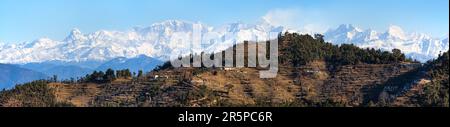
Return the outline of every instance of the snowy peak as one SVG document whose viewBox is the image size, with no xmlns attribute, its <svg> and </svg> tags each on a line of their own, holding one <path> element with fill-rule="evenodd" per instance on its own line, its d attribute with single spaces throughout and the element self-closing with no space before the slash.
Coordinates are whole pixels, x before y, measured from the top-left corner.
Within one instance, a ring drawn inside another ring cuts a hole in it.
<svg viewBox="0 0 450 127">
<path fill-rule="evenodd" d="M 384 32 L 383 38 L 385 39 L 400 40 L 406 40 L 406 36 L 402 28 L 398 26 L 394 25 L 391 25 L 386 32 L 385 34 Z"/>
<path fill-rule="evenodd" d="M 393 25 L 389 26 L 386 32 L 380 34 L 375 31 L 369 29 L 362 31 L 358 28 L 351 25 L 341 25 L 336 29 L 332 29 L 324 33 L 326 41 L 331 42 L 335 44 L 353 44 L 360 47 L 365 48 L 372 48 L 385 50 L 390 51 L 395 48 L 402 50 L 407 56 L 420 61 L 424 62 L 430 59 L 437 57 L 440 52 L 448 51 L 448 39 L 433 38 L 426 34 L 420 33 L 416 33 L 406 34 L 401 27 Z"/>
<path fill-rule="evenodd" d="M 246 24 L 240 23 L 241 22 L 237 22 L 235 23 L 231 23 L 225 26 L 226 31 L 225 29 L 225 31 L 230 32 L 237 32 L 241 30 L 247 29 L 250 27 Z"/>
<path fill-rule="evenodd" d="M 446 34 L 442 40 L 444 41 L 442 42 L 446 42 L 449 43 L 449 34 Z"/>
<path fill-rule="evenodd" d="M 73 28 L 70 34 L 70 35 L 77 36 L 82 36 L 82 35 L 81 31 L 77 28 Z"/>
<path fill-rule="evenodd" d="M 193 23 L 188 21 L 174 20 L 168 20 L 161 22 L 152 24 L 151 27 L 158 27 L 173 28 L 182 28 L 184 27 L 185 29 L 185 26 L 192 26 L 190 25 L 195 24 Z"/>
<path fill-rule="evenodd" d="M 448 33 L 444 39 L 442 39 L 442 43 L 441 46 L 443 47 L 447 47 L 448 48 L 450 46 L 449 41 L 449 36 Z"/>
<path fill-rule="evenodd" d="M 351 24 L 341 24 L 336 30 L 336 31 L 347 32 L 361 32 L 361 30 L 359 28 L 355 27 Z"/>
<path fill-rule="evenodd" d="M 351 35 L 355 33 L 362 32 L 362 30 L 356 27 L 355 27 L 351 24 L 343 24 L 339 25 L 336 29 L 331 29 L 327 31 L 327 33 L 340 34 L 341 34 L 351 37 Z"/>
<path fill-rule="evenodd" d="M 369 29 L 365 30 L 360 36 L 365 40 L 363 41 L 369 41 L 379 39 L 379 33 L 373 30 Z"/>
<path fill-rule="evenodd" d="M 78 41 L 82 41 L 86 40 L 86 38 L 81 32 L 78 28 L 73 28 L 71 32 L 69 34 L 63 41 L 67 42 Z"/>
<path fill-rule="evenodd" d="M 193 23 L 180 21 L 176 20 L 168 20 L 160 23 L 156 23 L 151 25 L 151 28 L 153 28 L 153 30 L 158 31 L 170 30 L 177 31 L 189 31 L 193 29 L 192 27 Z"/>
<path fill-rule="evenodd" d="M 207 28 L 207 26 L 203 24 L 199 23 L 195 23 L 187 21 L 173 20 L 169 20 L 158 23 L 154 23 L 149 27 L 145 29 L 150 30 L 153 32 L 166 32 L 167 35 L 170 32 L 192 32 L 193 28 L 194 30 L 194 26 L 196 27 L 203 28 Z"/>
<path fill-rule="evenodd" d="M 335 29 L 331 29 L 327 31 L 324 35 L 327 38 L 333 40 L 328 40 L 337 44 L 352 43 L 353 43 L 356 38 L 367 38 L 364 34 L 363 36 L 363 31 L 360 29 L 356 27 L 355 27 L 351 24 L 343 24 L 341 25 Z M 366 31 L 370 34 L 372 32 L 370 31 Z"/>
<path fill-rule="evenodd" d="M 41 48 L 52 47 L 58 44 L 59 43 L 48 38 L 41 38 L 39 39 L 38 39 L 30 43 L 28 43 L 23 47 L 28 48 Z"/>
<path fill-rule="evenodd" d="M 135 27 L 131 33 L 129 31 L 128 36 L 140 36 L 144 38 L 145 39 L 154 39 L 158 38 L 162 41 L 164 42 L 171 38 L 174 33 L 191 33 L 195 30 L 202 32 L 200 33 L 205 33 L 209 32 L 213 29 L 212 28 L 206 25 L 199 22 L 195 23 L 187 21 L 175 20 L 169 20 L 158 23 L 155 23 L 148 27 Z"/>
</svg>

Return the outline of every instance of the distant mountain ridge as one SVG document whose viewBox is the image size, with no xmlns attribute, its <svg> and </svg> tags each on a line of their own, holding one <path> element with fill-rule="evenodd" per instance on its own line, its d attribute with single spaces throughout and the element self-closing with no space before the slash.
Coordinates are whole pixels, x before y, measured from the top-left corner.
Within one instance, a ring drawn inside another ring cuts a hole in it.
<svg viewBox="0 0 450 127">
<path fill-rule="evenodd" d="M 45 74 L 49 76 L 57 75 L 58 80 L 67 80 L 72 78 L 75 79 L 78 77 L 82 77 L 92 72 L 93 70 L 88 68 L 84 68 L 76 65 L 69 65 L 57 64 L 53 64 L 46 62 L 42 63 L 31 63 L 23 65 L 19 65 L 20 67 L 28 69 Z"/>
<path fill-rule="evenodd" d="M 138 73 L 139 69 L 140 70 L 144 72 L 148 72 L 152 70 L 157 66 L 163 64 L 163 61 L 143 55 L 139 55 L 138 57 L 132 58 L 126 58 L 122 57 L 116 58 L 107 62 L 106 62 L 98 67 L 96 70 L 103 71 L 104 71 L 110 68 L 114 70 L 119 70 L 128 69 L 132 72 Z"/>
<path fill-rule="evenodd" d="M 413 33 L 409 34 L 405 32 L 398 26 L 391 25 L 386 32 L 381 33 L 370 29 L 363 30 L 350 24 L 344 24 L 335 29 L 331 29 L 324 33 L 325 40 L 331 42 L 335 44 L 353 44 L 359 47 L 364 48 L 371 48 L 380 49 L 384 50 L 389 51 L 395 48 L 402 50 L 408 57 L 424 62 L 433 58 L 437 58 L 439 54 L 448 51 L 449 49 L 448 35 L 442 38 L 433 38 L 428 35 L 419 33 Z"/>
<path fill-rule="evenodd" d="M 17 84 L 29 82 L 35 80 L 43 79 L 47 79 L 49 77 L 48 76 L 42 73 L 27 69 L 21 68 L 15 65 L 5 64 L 0 64 L 0 89 L 7 88 L 11 88 L 15 85 Z"/>
<path fill-rule="evenodd" d="M 101 61 L 86 61 L 78 63 L 76 62 L 51 61 L 38 63 L 31 63 L 20 65 L 16 65 L 19 67 L 31 70 L 42 73 L 46 75 L 51 76 L 55 75 L 58 76 L 58 80 L 63 80 L 76 79 L 84 76 L 91 73 L 95 70 L 100 71 L 104 71 L 110 68 L 115 70 L 128 69 L 132 72 L 137 72 L 141 70 L 145 72 L 151 71 L 153 69 L 158 65 L 162 64 L 163 62 L 157 59 L 149 57 L 145 55 L 141 55 L 131 58 L 120 57 L 107 61 L 99 62 Z"/>
<path fill-rule="evenodd" d="M 155 58 L 161 58 L 161 60 L 167 60 L 171 52 L 178 51 L 189 51 L 190 43 L 179 43 L 169 40 L 173 37 L 188 37 L 192 34 L 194 27 L 199 29 L 202 35 L 210 34 L 220 36 L 219 38 L 231 37 L 225 42 L 241 42 L 245 40 L 256 40 L 257 37 L 261 40 L 266 40 L 268 32 L 282 32 L 283 27 L 276 27 L 264 22 L 257 25 L 252 25 L 237 23 L 228 24 L 222 27 L 214 28 L 201 23 L 195 23 L 186 21 L 170 20 L 159 23 L 155 23 L 148 27 L 136 27 L 126 32 L 102 30 L 88 34 L 84 34 L 78 29 L 73 29 L 67 37 L 61 41 L 57 41 L 47 38 L 43 38 L 30 42 L 18 44 L 11 44 L 0 46 L 0 63 L 7 63 L 20 64 L 36 62 L 55 61 L 75 62 L 90 61 L 106 61 L 120 57 L 130 58 L 145 55 Z M 186 41 L 191 42 L 193 38 L 184 38 Z M 202 42 L 209 43 L 210 40 L 202 40 Z M 192 49 L 196 51 L 201 49 Z"/>
</svg>

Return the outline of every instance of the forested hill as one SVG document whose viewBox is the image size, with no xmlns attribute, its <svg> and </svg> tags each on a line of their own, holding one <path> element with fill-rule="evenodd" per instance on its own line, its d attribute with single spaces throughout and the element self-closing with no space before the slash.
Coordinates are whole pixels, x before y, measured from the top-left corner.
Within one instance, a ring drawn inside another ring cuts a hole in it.
<svg viewBox="0 0 450 127">
<path fill-rule="evenodd" d="M 300 66 L 305 64 L 314 60 L 324 60 L 328 63 L 332 65 L 340 65 L 359 64 L 363 63 L 370 64 L 388 64 L 404 62 L 412 62 L 411 60 L 407 60 L 400 50 L 396 49 L 393 49 L 392 52 L 373 49 L 362 49 L 351 44 L 334 45 L 330 43 L 325 42 L 322 35 L 317 34 L 313 37 L 309 35 L 302 35 L 295 33 L 285 33 L 284 35 L 279 37 L 280 43 L 281 56 L 280 56 L 282 63 L 287 63 L 293 66 Z"/>
</svg>

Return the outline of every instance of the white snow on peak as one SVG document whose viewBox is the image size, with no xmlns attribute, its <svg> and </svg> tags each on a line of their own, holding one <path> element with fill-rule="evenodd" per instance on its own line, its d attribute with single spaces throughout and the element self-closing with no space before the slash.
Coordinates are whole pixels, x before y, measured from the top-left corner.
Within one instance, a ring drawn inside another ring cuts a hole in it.
<svg viewBox="0 0 450 127">
<path fill-rule="evenodd" d="M 0 63 L 18 63 L 41 62 L 54 60 L 65 61 L 85 61 L 89 60 L 104 61 L 120 57 L 131 58 L 141 55 L 145 55 L 151 57 L 164 59 L 168 59 L 173 52 L 183 52 L 187 53 L 191 51 L 197 52 L 202 51 L 204 46 L 211 51 L 223 50 L 238 42 L 242 42 L 245 40 L 260 40 L 267 39 L 268 32 L 282 32 L 283 28 L 264 24 L 251 25 L 242 23 L 235 23 L 227 24 L 221 27 L 214 28 L 199 22 L 193 22 L 177 20 L 169 20 L 152 24 L 147 27 L 136 27 L 128 31 L 114 31 L 102 30 L 85 34 L 75 27 L 64 40 L 60 41 L 53 40 L 46 38 L 42 38 L 32 42 L 20 44 L 1 45 L 0 56 Z M 204 36 L 211 36 L 212 34 L 214 39 L 221 39 L 221 42 L 217 44 L 211 44 L 211 38 L 201 38 Z M 190 37 L 195 33 L 203 35 L 199 39 Z M 191 48 L 191 42 L 201 43 L 201 46 L 195 46 Z M 177 39 L 183 39 L 183 42 L 177 41 Z"/>
<path fill-rule="evenodd" d="M 428 39 L 428 40 L 433 38 L 428 35 L 427 34 L 414 32 L 414 33 L 411 34 L 410 37 L 411 40 L 423 40 Z"/>
<path fill-rule="evenodd" d="M 408 57 L 424 62 L 433 58 L 436 58 L 440 52 L 448 51 L 448 40 L 430 37 L 429 35 L 421 33 L 413 33 L 409 34 L 405 33 L 401 27 L 393 25 L 389 26 L 386 32 L 382 33 L 377 32 L 369 29 L 363 31 L 358 28 L 351 25 L 341 25 L 336 29 L 331 29 L 324 33 L 325 39 L 326 41 L 331 42 L 335 44 L 353 44 L 360 47 L 365 48 L 372 48 L 385 50 L 390 51 L 395 48 L 402 50 Z"/>
<path fill-rule="evenodd" d="M 384 36 L 385 39 L 401 40 L 405 40 L 406 38 L 406 36 L 402 28 L 398 26 L 394 25 L 390 25 L 387 31 Z"/>
<path fill-rule="evenodd" d="M 364 33 L 363 32 L 360 28 L 355 27 L 351 24 L 342 24 L 338 28 L 329 30 L 323 35 L 326 37 L 332 38 L 334 39 L 333 42 L 335 42 L 337 44 L 349 43 L 353 43 L 353 39 L 354 40 L 362 38 L 366 38 L 365 36 L 360 33 Z M 370 31 L 369 32 L 370 34 Z"/>
<path fill-rule="evenodd" d="M 0 42 L 0 51 L 3 50 L 4 46 L 5 48 L 5 42 L 4 44 L 1 40 Z"/>
<path fill-rule="evenodd" d="M 446 40 L 447 44 L 449 39 L 449 34 L 447 33 L 443 38 L 442 36 L 442 40 Z"/>
<path fill-rule="evenodd" d="M 66 42 L 82 42 L 87 40 L 87 37 L 77 28 L 73 28 L 71 32 L 69 34 L 63 41 Z"/>
</svg>

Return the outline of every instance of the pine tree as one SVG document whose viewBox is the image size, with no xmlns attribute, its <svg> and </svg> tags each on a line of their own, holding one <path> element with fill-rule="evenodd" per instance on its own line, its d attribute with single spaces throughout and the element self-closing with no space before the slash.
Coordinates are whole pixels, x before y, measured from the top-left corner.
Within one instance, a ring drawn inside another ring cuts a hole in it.
<svg viewBox="0 0 450 127">
<path fill-rule="evenodd" d="M 392 52 L 394 54 L 392 54 L 394 58 L 394 61 L 397 62 L 405 61 L 405 55 L 401 53 L 401 50 L 397 49 L 393 49 Z"/>
<path fill-rule="evenodd" d="M 58 80 L 57 75 L 53 75 L 52 82 L 57 82 Z"/>
<path fill-rule="evenodd" d="M 116 73 L 117 78 L 122 78 L 123 76 L 123 71 L 121 70 L 117 70 Z"/>
<path fill-rule="evenodd" d="M 125 78 L 128 78 L 132 77 L 131 73 L 129 69 L 126 69 L 125 72 Z"/>
<path fill-rule="evenodd" d="M 115 76 L 114 69 L 113 71 L 110 67 L 109 69 L 107 69 L 106 73 L 105 71 L 104 80 L 105 80 L 109 82 L 110 82 L 116 79 L 116 74 Z"/>
<path fill-rule="evenodd" d="M 138 71 L 138 76 L 136 77 L 142 77 L 143 75 L 143 71 L 141 70 Z"/>
</svg>

